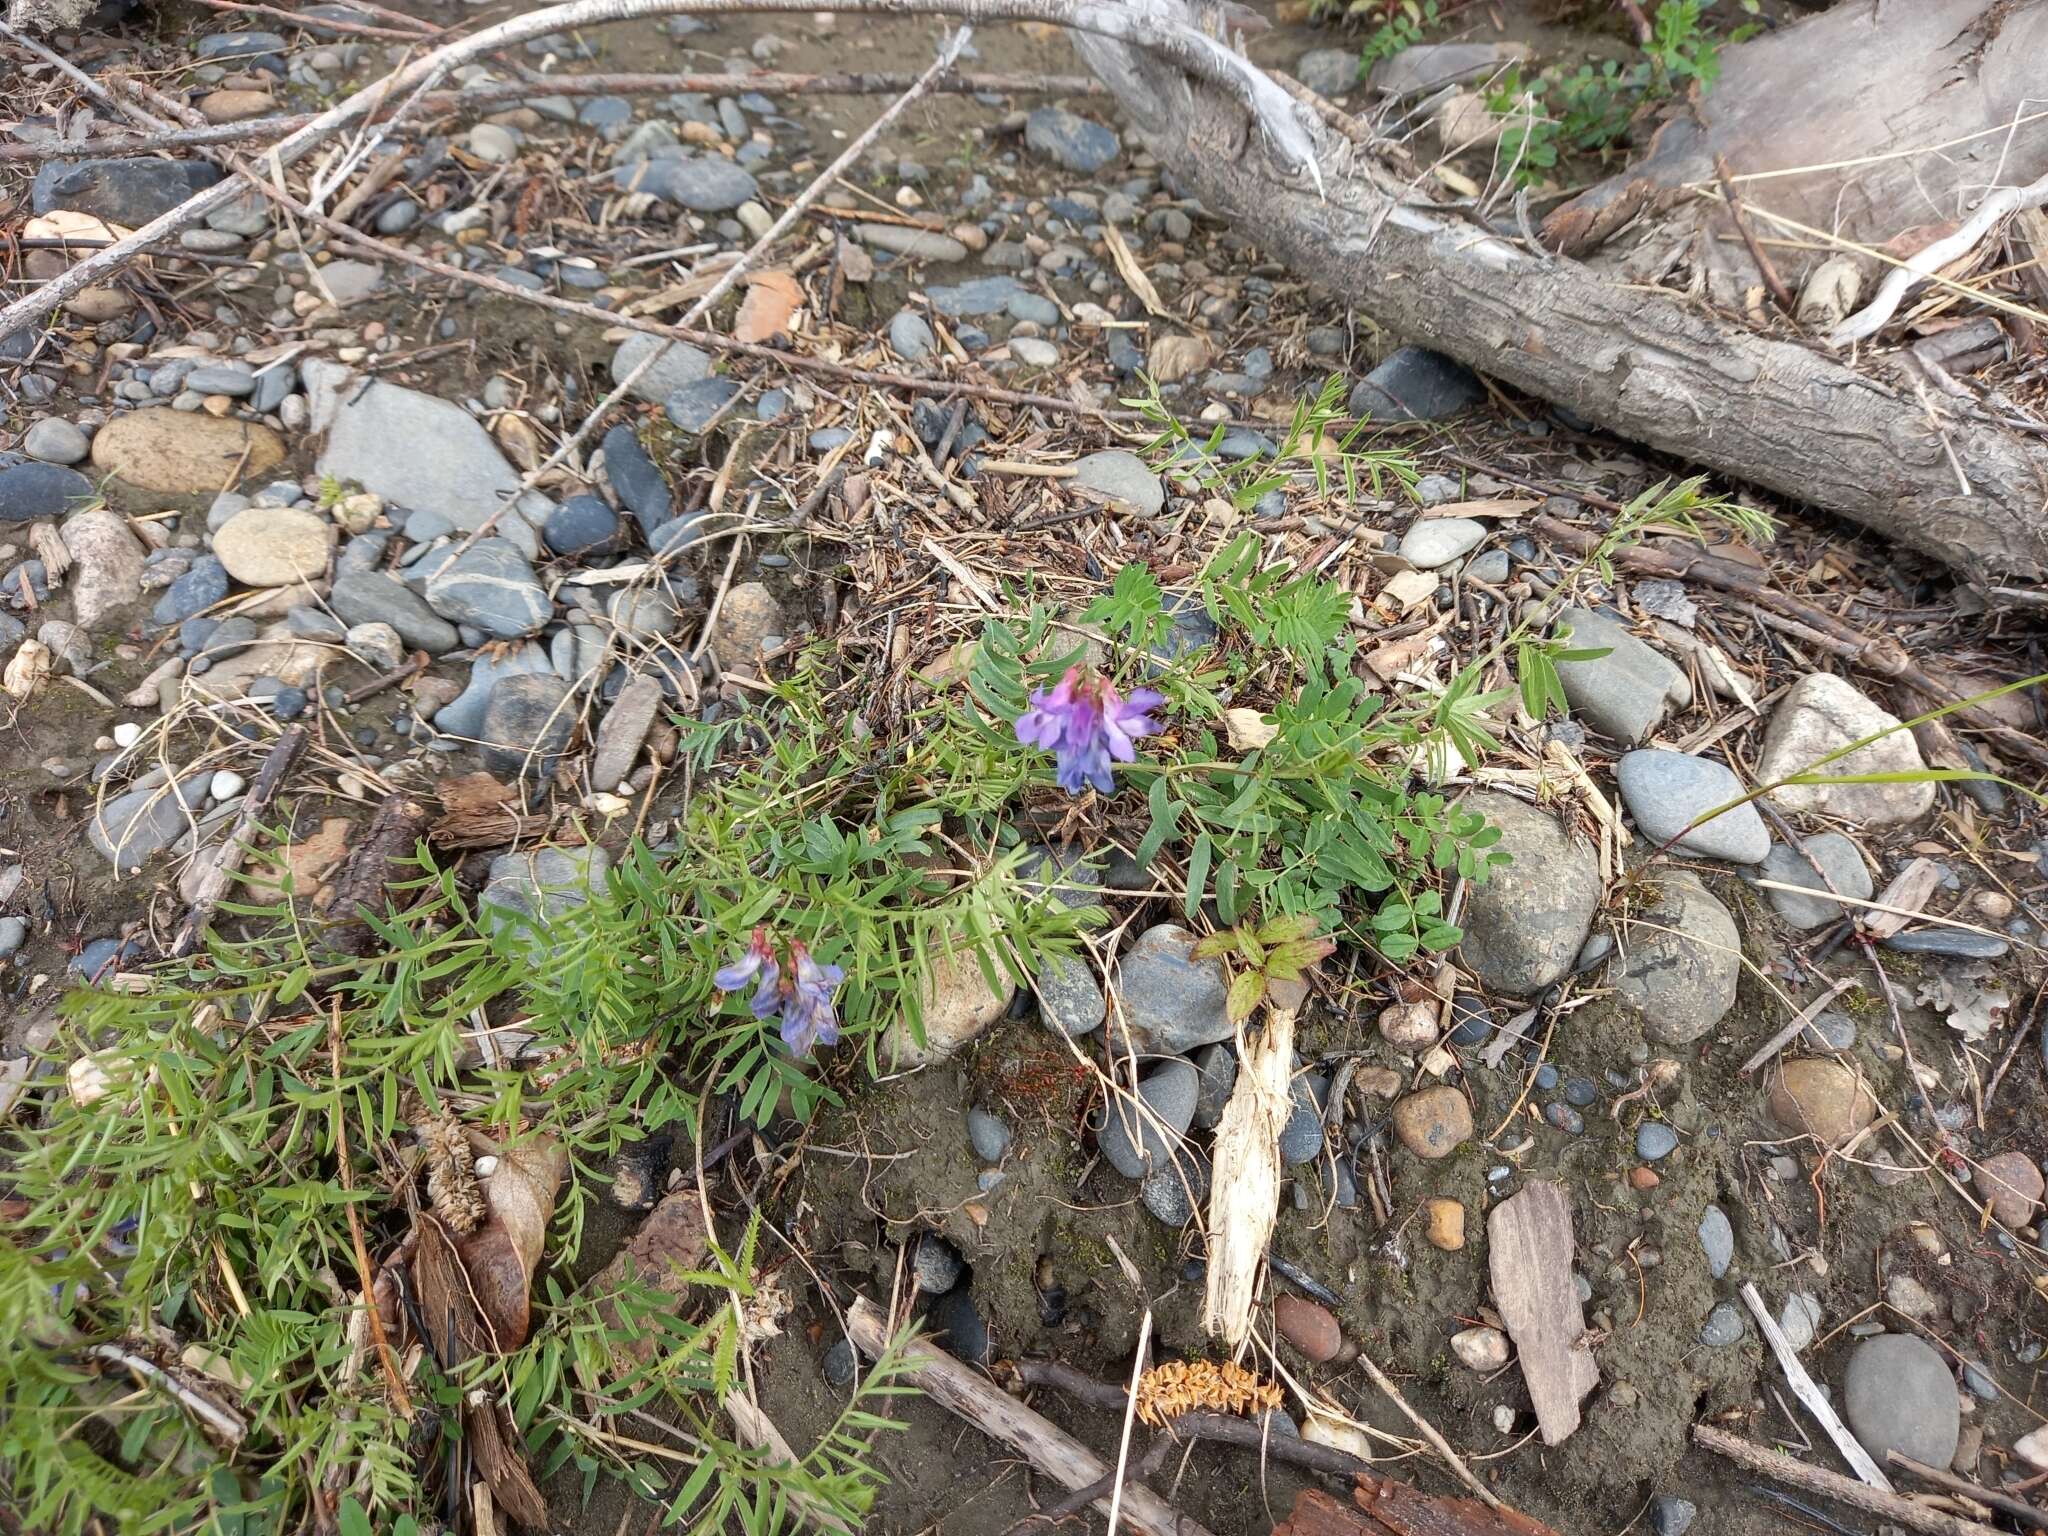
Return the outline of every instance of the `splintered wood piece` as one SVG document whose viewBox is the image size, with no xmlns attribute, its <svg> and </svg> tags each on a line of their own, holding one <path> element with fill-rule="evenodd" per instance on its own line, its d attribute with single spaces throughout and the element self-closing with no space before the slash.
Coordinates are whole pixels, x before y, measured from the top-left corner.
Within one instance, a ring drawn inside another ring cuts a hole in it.
<svg viewBox="0 0 2048 1536">
<path fill-rule="evenodd" d="M 1560 1536 L 1554 1529 L 1514 1510 L 1492 1509 L 1471 1499 L 1426 1494 L 1404 1483 L 1361 1473 L 1356 1477 L 1354 1509 L 1321 1489 L 1308 1489 L 1299 1495 L 1288 1519 L 1274 1528 L 1273 1536 Z"/>
<path fill-rule="evenodd" d="M 1573 1275 L 1574 1242 L 1569 1198 L 1559 1185 L 1537 1181 L 1495 1208 L 1488 1221 L 1491 1278 L 1496 1306 L 1517 1349 L 1519 1363 L 1535 1407 L 1545 1445 L 1556 1446 L 1580 1426 L 1579 1401 L 1598 1383 L 1598 1368 L 1584 1342 L 1585 1323 Z"/>
<path fill-rule="evenodd" d="M 1248 1337 L 1258 1275 L 1275 1226 L 1280 1192 L 1279 1137 L 1292 1112 L 1290 1085 L 1296 1017 L 1294 1008 L 1279 1005 L 1269 996 L 1264 1028 L 1254 1039 L 1239 1033 L 1240 1072 L 1214 1138 L 1208 1232 L 1210 1247 L 1203 1318 L 1204 1329 L 1236 1348 Z"/>
<path fill-rule="evenodd" d="M 1027 1459 L 1036 1468 L 1071 1491 L 1089 1487 L 1111 1474 L 1112 1464 L 992 1383 L 987 1377 L 922 1339 L 908 1345 L 904 1351 L 909 1367 L 905 1378 L 936 1402 Z M 1180 1513 L 1140 1482 L 1122 1488 L 1123 1527 L 1142 1536 L 1211 1536 L 1198 1522 Z M 849 1340 L 868 1358 L 877 1358 L 889 1345 L 888 1321 L 881 1309 L 866 1297 L 856 1297 L 846 1316 Z M 1112 1501 L 1107 1492 L 1092 1505 L 1107 1515 Z"/>
</svg>

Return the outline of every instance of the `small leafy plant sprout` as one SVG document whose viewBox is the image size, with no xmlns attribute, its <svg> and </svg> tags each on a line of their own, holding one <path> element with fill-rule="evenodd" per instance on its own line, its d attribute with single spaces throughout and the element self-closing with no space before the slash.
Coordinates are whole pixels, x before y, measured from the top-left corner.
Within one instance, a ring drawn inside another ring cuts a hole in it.
<svg viewBox="0 0 2048 1536">
<path fill-rule="evenodd" d="M 1111 762 L 1132 763 L 1135 759 L 1134 740 L 1158 730 L 1148 713 L 1165 702 L 1163 695 L 1153 689 L 1137 688 L 1126 699 L 1109 679 L 1078 663 L 1069 667 L 1055 688 L 1034 690 L 1014 727 L 1018 741 L 1054 752 L 1059 787 L 1076 796 L 1088 785 L 1105 795 L 1114 791 Z"/>
<path fill-rule="evenodd" d="M 1227 996 L 1227 1016 L 1234 1025 L 1250 1017 L 1273 983 L 1299 983 L 1316 964 L 1336 951 L 1336 943 L 1320 933 L 1320 923 L 1312 913 L 1274 917 L 1257 926 L 1246 924 L 1212 933 L 1197 944 L 1194 953 L 1199 958 L 1220 958 L 1234 972 Z"/>
<path fill-rule="evenodd" d="M 794 1055 L 806 1055 L 817 1045 L 835 1045 L 840 1037 L 833 993 L 845 978 L 841 966 L 818 963 L 799 940 L 786 941 L 787 965 L 778 962 L 767 927 L 756 927 L 742 957 L 715 972 L 713 983 L 722 994 L 735 993 L 754 981 L 756 987 L 748 1005 L 755 1018 L 763 1021 L 779 1017 L 781 1041 Z"/>
</svg>

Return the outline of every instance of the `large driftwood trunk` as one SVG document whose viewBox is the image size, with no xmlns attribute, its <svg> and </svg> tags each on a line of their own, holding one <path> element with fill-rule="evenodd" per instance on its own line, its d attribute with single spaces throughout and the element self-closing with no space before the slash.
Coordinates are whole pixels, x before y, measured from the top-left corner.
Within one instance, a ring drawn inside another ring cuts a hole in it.
<svg viewBox="0 0 2048 1536">
<path fill-rule="evenodd" d="M 1573 260 L 1540 255 L 1410 196 L 1371 156 L 1327 128 L 1321 130 L 1323 194 L 1274 164 L 1238 105 L 1158 59 L 1099 37 L 1073 34 L 1075 47 L 1120 98 L 1145 142 L 1185 187 L 1276 255 L 1395 332 L 1658 450 L 1843 515 L 1980 578 L 2048 575 L 2048 444 L 1925 398 L 1906 381 L 1852 368 L 1804 345 L 1767 339 L 1676 293 L 1618 283 Z M 1189 17 L 1190 0 L 1146 0 L 1152 14 Z M 1965 10 L 2010 9 L 1995 0 Z M 1961 0 L 1928 0 L 1952 11 Z"/>
</svg>

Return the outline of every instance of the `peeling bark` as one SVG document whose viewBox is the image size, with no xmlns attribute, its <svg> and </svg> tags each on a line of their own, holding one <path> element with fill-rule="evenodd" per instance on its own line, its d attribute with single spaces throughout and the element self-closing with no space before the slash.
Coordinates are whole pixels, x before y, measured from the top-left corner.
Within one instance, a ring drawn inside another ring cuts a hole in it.
<svg viewBox="0 0 2048 1536">
<path fill-rule="evenodd" d="M 1118 96 L 1148 147 L 1189 191 L 1272 253 L 1393 331 L 1656 449 L 1845 516 L 1980 579 L 2048 574 L 2048 443 L 1963 414 L 1951 400 L 1924 402 L 1910 384 L 1859 371 L 1805 346 L 1761 337 L 1672 292 L 1614 282 L 1576 261 L 1540 256 L 1429 204 L 1398 200 L 1384 171 L 1347 140 L 1322 130 L 1321 161 L 1327 197 L 1269 160 L 1235 104 L 1162 60 L 1100 37 L 1072 34 L 1075 47 Z M 1155 15 L 1188 0 L 1150 0 Z"/>
</svg>

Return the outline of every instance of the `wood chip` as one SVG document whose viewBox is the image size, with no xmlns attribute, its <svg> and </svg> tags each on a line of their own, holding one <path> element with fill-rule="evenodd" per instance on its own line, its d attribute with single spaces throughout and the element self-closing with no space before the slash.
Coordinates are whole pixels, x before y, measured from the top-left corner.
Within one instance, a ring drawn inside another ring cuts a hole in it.
<svg viewBox="0 0 2048 1536">
<path fill-rule="evenodd" d="M 1581 1424 L 1580 1401 L 1598 1383 L 1598 1369 L 1586 1344 L 1583 1311 L 1573 1274 L 1574 1242 L 1569 1198 L 1559 1185 L 1534 1181 L 1492 1211 L 1488 1223 L 1491 1281 L 1497 1308 L 1517 1348 L 1519 1365 L 1528 1386 L 1545 1445 L 1557 1446 Z"/>
<path fill-rule="evenodd" d="M 1165 318 L 1172 318 L 1152 282 L 1139 266 L 1135 257 L 1123 236 L 1113 223 L 1105 221 L 1103 231 L 1119 274 L 1150 313 Z"/>
<path fill-rule="evenodd" d="M 1878 896 L 1872 906 L 1891 910 L 1867 910 L 1859 920 L 1864 932 L 1873 940 L 1882 940 L 1895 934 L 1924 909 L 1940 883 L 1941 869 L 1929 859 L 1920 856 L 1909 863 Z"/>
</svg>

